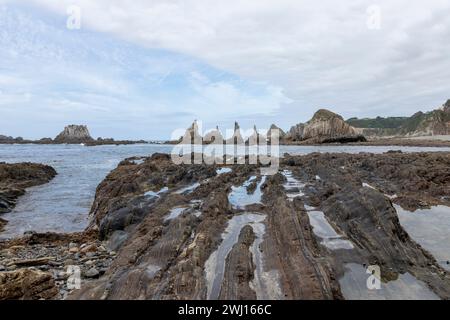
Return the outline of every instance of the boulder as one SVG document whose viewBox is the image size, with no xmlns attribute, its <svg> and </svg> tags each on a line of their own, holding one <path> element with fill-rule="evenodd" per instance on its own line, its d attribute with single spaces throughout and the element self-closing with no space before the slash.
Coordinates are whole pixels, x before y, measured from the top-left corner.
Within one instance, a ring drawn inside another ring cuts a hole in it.
<svg viewBox="0 0 450 320">
<path fill-rule="evenodd" d="M 58 294 L 58 290 L 50 273 L 29 269 L 22 269 L 10 272 L 0 272 L 0 300 L 27 300 L 50 299 Z"/>
</svg>

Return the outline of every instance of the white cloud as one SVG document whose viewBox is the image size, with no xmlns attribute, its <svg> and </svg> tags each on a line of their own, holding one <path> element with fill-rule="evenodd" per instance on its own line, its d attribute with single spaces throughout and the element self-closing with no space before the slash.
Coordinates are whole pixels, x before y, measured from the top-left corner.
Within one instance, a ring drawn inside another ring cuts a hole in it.
<svg viewBox="0 0 450 320">
<path fill-rule="evenodd" d="M 418 103 L 436 104 L 437 100 L 446 98 L 450 85 L 450 58 L 448 54 L 450 50 L 450 2 L 443 0 L 415 1 L 399 0 L 394 1 L 382 0 L 375 1 L 351 0 L 341 4 L 334 1 L 283 0 L 215 1 L 198 0 L 148 1 L 141 0 L 130 2 L 115 0 L 33 0 L 36 2 L 64 15 L 67 5 L 76 4 L 82 8 L 83 26 L 110 33 L 149 47 L 166 48 L 198 57 L 217 67 L 251 80 L 260 80 L 285 89 L 286 95 L 296 100 L 298 104 L 314 109 L 319 106 L 327 105 L 345 113 L 353 108 L 363 114 L 371 109 L 393 113 L 404 113 L 424 106 Z M 367 7 L 377 4 L 381 10 L 381 30 L 371 30 L 367 26 Z M 212 93 L 230 89 L 215 86 Z"/>
</svg>

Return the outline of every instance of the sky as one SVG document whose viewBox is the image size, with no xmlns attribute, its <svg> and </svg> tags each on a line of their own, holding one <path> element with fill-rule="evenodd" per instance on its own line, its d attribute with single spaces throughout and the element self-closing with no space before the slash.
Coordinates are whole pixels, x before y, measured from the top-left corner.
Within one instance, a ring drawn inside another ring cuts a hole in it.
<svg viewBox="0 0 450 320">
<path fill-rule="evenodd" d="M 258 128 L 267 129 L 273 122 L 285 130 L 298 123 L 308 121 L 318 108 L 327 108 L 345 117 L 408 116 L 420 110 L 429 111 L 442 105 L 450 96 L 450 0 L 349 0 L 344 3 L 330 0 L 229 0 L 225 1 L 191 0 L 13 0 L 0 0 L 0 134 L 36 139 L 44 137 L 55 137 L 67 124 L 87 124 L 93 137 L 112 137 L 118 139 L 169 139 L 175 130 L 188 127 L 195 119 L 202 121 L 204 131 L 219 125 L 222 130 L 232 129 L 236 119 L 243 129 Z"/>
</svg>

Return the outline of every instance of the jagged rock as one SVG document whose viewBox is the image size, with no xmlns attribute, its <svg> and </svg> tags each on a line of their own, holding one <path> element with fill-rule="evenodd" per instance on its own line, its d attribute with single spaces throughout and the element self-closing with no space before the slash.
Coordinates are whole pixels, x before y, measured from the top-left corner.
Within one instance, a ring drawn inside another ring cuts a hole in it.
<svg viewBox="0 0 450 320">
<path fill-rule="evenodd" d="M 291 128 L 288 133 L 287 132 L 286 138 L 294 141 L 299 141 L 303 140 L 303 135 L 305 126 L 306 125 L 301 123 L 291 127 Z"/>
<path fill-rule="evenodd" d="M 20 269 L 20 270 L 9 272 L 0 272 L 0 300 L 15 300 L 19 299 L 24 300 L 51 299 L 58 294 L 58 288 L 57 290 L 52 274 L 36 270 L 26 269 Z"/>
<path fill-rule="evenodd" d="M 270 138 L 271 132 L 274 130 L 278 130 L 278 134 L 280 139 L 284 139 L 286 137 L 286 133 L 279 127 L 274 124 L 272 124 L 269 129 L 267 135 L 268 138 Z"/>
<path fill-rule="evenodd" d="M 202 137 L 200 133 L 199 134 L 199 129 L 197 120 L 195 120 L 191 126 L 187 129 L 181 141 L 185 144 L 201 144 L 202 140 Z"/>
<path fill-rule="evenodd" d="M 251 135 L 247 138 L 246 143 L 247 144 L 252 145 L 261 144 L 266 141 L 266 136 L 263 135 L 259 133 L 256 127 L 256 125 L 254 125 L 253 131 Z"/>
<path fill-rule="evenodd" d="M 244 140 L 242 136 L 238 122 L 235 122 L 234 128 L 234 132 L 232 137 L 228 139 L 227 139 L 226 143 L 229 145 L 236 144 L 244 144 Z"/>
<path fill-rule="evenodd" d="M 68 125 L 70 126 L 66 126 L 64 130 L 56 137 L 54 141 L 57 143 L 63 143 L 76 144 L 81 143 L 90 142 L 94 140 L 90 135 L 89 131 L 87 127 L 88 126 L 80 125 Z"/>
<path fill-rule="evenodd" d="M 224 140 L 222 133 L 220 131 L 218 126 L 213 130 L 205 134 L 205 135 L 203 138 L 203 142 L 206 144 L 210 144 L 214 143 L 219 144 L 223 144 Z"/>
</svg>

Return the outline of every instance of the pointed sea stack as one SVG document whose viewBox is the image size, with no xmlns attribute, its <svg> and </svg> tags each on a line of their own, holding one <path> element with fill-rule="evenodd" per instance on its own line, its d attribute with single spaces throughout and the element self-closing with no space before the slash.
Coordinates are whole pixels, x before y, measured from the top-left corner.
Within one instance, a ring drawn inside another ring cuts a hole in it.
<svg viewBox="0 0 450 320">
<path fill-rule="evenodd" d="M 244 144 L 244 140 L 242 136 L 238 122 L 235 122 L 234 131 L 234 132 L 233 136 L 229 139 L 227 139 L 226 143 L 230 145 L 233 144 Z"/>
<path fill-rule="evenodd" d="M 222 133 L 220 131 L 218 126 L 215 127 L 217 128 L 205 134 L 203 141 L 206 144 L 213 144 L 211 143 L 219 144 L 223 144 L 223 140 L 224 140 Z"/>
</svg>

